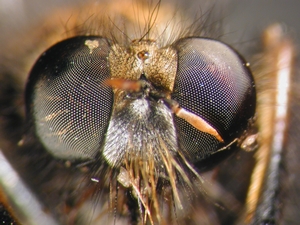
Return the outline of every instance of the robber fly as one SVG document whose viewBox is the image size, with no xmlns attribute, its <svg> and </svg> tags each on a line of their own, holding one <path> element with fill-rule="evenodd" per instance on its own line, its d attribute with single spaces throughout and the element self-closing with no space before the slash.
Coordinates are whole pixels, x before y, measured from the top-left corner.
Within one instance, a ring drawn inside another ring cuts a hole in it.
<svg viewBox="0 0 300 225">
<path fill-rule="evenodd" d="M 232 47 L 221 41 L 220 25 L 212 7 L 201 6 L 201 12 L 192 16 L 187 16 L 180 11 L 180 7 L 163 1 L 109 1 L 82 3 L 78 9 L 61 9 L 55 12 L 37 29 L 32 30 L 30 38 L 10 40 L 5 49 L 1 67 L 1 133 L 2 167 L 6 168 L 2 174 L 3 202 L 19 224 L 256 224 L 274 224 L 282 221 L 280 206 L 282 197 L 277 194 L 281 187 L 280 163 L 282 159 L 287 127 L 290 83 L 294 58 L 293 43 L 287 38 L 278 24 L 267 29 L 264 35 L 264 53 L 255 57 L 260 63 L 252 65 Z M 11 65 L 17 63 L 18 68 Z"/>
</svg>

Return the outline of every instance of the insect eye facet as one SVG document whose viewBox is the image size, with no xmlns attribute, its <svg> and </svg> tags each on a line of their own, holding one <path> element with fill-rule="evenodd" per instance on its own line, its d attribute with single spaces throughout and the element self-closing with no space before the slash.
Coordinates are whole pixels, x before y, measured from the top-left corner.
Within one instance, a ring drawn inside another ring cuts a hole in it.
<svg viewBox="0 0 300 225">
<path fill-rule="evenodd" d="M 110 77 L 109 67 L 109 63 L 107 59 L 110 49 L 109 42 L 105 38 L 93 36 L 87 37 L 79 36 L 62 41 L 55 45 L 43 53 L 34 66 L 30 74 L 26 90 L 26 102 L 27 112 L 33 123 L 36 134 L 47 150 L 56 157 L 63 158 L 77 158 L 81 159 L 93 157 L 96 153 L 100 145 L 107 128 L 112 108 L 113 100 L 113 93 L 110 87 L 103 83 Z"/>
<path fill-rule="evenodd" d="M 256 94 L 254 82 L 251 74 L 245 63 L 237 53 L 228 46 L 216 40 L 201 38 L 186 38 L 180 40 L 174 44 L 178 54 L 178 66 L 172 95 L 172 99 L 176 100 L 181 107 L 193 113 L 202 118 L 213 127 L 214 127 L 224 140 L 224 144 L 228 144 L 240 135 L 246 129 L 250 118 L 254 117 L 256 101 Z M 219 149 L 222 145 L 216 138 L 195 128 L 184 120 L 175 116 L 175 122 L 183 144 L 183 148 L 195 161 L 204 158 Z"/>
</svg>

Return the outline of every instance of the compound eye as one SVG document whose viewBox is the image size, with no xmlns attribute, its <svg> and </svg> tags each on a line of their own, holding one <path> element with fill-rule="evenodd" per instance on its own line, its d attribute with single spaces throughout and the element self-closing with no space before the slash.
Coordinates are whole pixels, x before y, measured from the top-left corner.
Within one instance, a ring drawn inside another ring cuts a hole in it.
<svg viewBox="0 0 300 225">
<path fill-rule="evenodd" d="M 244 60 L 232 49 L 228 46 L 216 40 L 201 38 L 186 38 L 178 41 L 174 45 L 178 53 L 178 67 L 172 95 L 172 99 L 176 100 L 180 106 L 205 120 L 209 124 L 218 132 L 224 141 L 224 143 L 219 142 L 216 138 L 209 134 L 201 132 L 181 118 L 175 117 L 175 121 L 183 147 L 189 156 L 196 161 L 205 158 L 240 136 L 242 132 L 246 130 L 250 119 L 254 116 L 256 101 L 256 94 L 254 82 L 251 74 Z"/>
<path fill-rule="evenodd" d="M 42 54 L 34 66 L 30 74 L 26 89 L 26 100 L 27 114 L 35 130 L 36 135 L 47 150 L 56 157 L 70 159 L 84 159 L 93 157 L 99 149 L 108 125 L 112 109 L 113 99 L 113 93 L 111 88 L 103 83 L 110 77 L 108 58 L 110 47 L 108 40 L 102 37 L 90 36 L 77 36 L 63 41 L 53 46 Z"/>
</svg>

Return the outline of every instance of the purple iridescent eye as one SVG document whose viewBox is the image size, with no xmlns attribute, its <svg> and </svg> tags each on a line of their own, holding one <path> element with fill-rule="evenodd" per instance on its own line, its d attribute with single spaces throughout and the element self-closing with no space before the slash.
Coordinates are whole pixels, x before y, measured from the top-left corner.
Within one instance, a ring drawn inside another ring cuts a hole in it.
<svg viewBox="0 0 300 225">
<path fill-rule="evenodd" d="M 216 129 L 223 139 L 225 145 L 237 138 L 246 130 L 250 119 L 255 115 L 256 95 L 255 87 L 252 75 L 247 66 L 245 61 L 232 49 L 228 46 L 216 40 L 201 38 L 185 38 L 176 42 L 173 46 L 177 49 L 178 55 L 178 65 L 172 98 L 178 102 L 180 106 L 199 116 Z M 174 117 L 184 149 L 191 155 L 193 159 L 202 159 L 211 154 L 221 147 L 221 143 L 212 136 L 198 130 L 181 118 Z"/>
</svg>

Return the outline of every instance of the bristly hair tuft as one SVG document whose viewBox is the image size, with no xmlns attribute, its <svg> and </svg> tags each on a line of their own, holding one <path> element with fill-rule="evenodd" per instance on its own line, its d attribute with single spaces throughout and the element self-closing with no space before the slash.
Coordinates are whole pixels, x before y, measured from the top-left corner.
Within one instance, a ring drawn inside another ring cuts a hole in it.
<svg viewBox="0 0 300 225">
<path fill-rule="evenodd" d="M 182 14 L 182 10 L 177 9 L 182 6 L 172 4 L 169 2 L 164 2 L 160 0 L 156 1 L 137 1 L 128 0 L 124 1 L 115 1 L 108 4 L 104 2 L 99 3 L 87 4 L 83 7 L 87 9 L 84 14 L 74 11 L 70 19 L 67 23 L 74 23 L 77 25 L 72 25 L 72 29 L 67 30 L 70 36 L 79 35 L 99 35 L 107 38 L 120 45 L 127 46 L 134 40 L 152 40 L 156 41 L 159 47 L 164 47 L 171 44 L 175 41 L 181 38 L 194 36 L 201 37 L 218 38 L 222 35 L 221 24 L 221 20 L 217 18 L 215 9 L 213 5 L 198 6 L 197 10 L 191 12 L 195 15 L 187 17 Z"/>
</svg>

